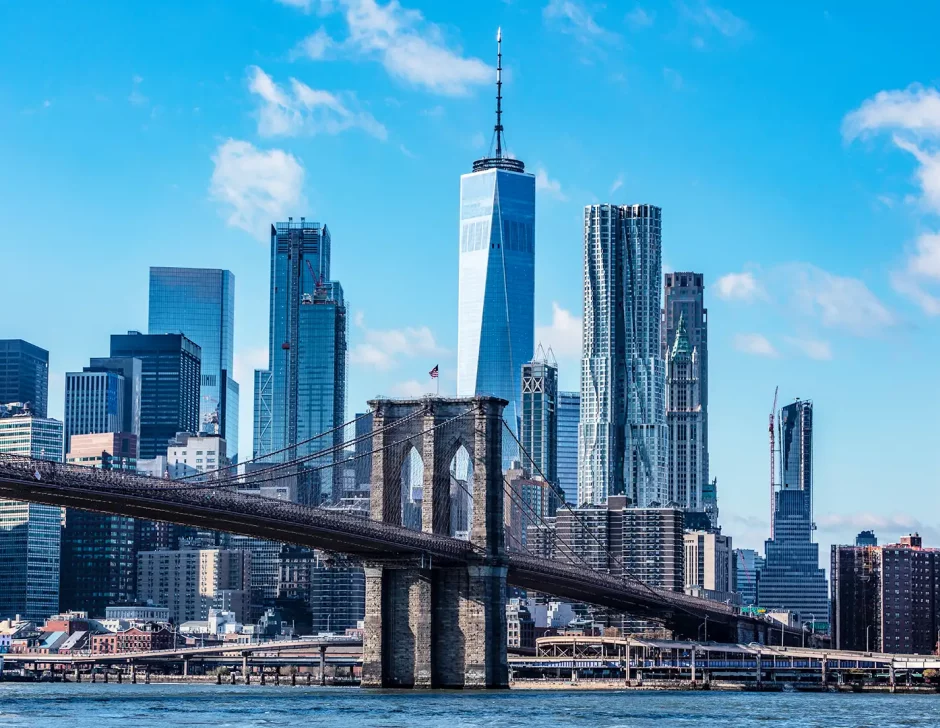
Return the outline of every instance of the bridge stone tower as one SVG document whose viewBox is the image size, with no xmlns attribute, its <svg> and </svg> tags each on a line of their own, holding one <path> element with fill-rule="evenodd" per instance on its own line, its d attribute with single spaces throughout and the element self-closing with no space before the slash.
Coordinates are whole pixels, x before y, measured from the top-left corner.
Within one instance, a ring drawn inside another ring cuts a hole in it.
<svg viewBox="0 0 940 728">
<path fill-rule="evenodd" d="M 413 446 L 421 454 L 424 465 L 421 531 L 448 536 L 451 520 L 450 463 L 462 445 L 473 463 L 470 541 L 478 553 L 472 563 L 454 565 L 395 560 L 365 564 L 366 596 L 362 686 L 369 687 L 499 688 L 508 686 L 505 539 L 503 523 L 502 413 L 507 401 L 494 397 L 452 398 L 430 397 L 414 400 L 370 400 L 373 416 L 373 450 L 371 498 L 371 519 L 402 526 L 401 462 Z"/>
</svg>

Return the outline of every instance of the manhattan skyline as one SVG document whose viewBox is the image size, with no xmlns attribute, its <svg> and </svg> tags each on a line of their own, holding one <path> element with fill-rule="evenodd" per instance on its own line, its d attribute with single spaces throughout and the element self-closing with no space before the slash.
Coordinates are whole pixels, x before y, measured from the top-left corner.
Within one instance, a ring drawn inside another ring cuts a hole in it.
<svg viewBox="0 0 940 728">
<path fill-rule="evenodd" d="M 537 175 L 536 343 L 554 347 L 562 390 L 577 390 L 580 325 L 582 206 L 597 201 L 656 204 L 664 209 L 664 269 L 703 272 L 710 318 L 710 471 L 718 477 L 722 522 L 739 546 L 759 547 L 768 532 L 766 418 L 777 383 L 783 400 L 812 397 L 818 407 L 816 468 L 818 539 L 823 547 L 871 526 L 885 541 L 917 528 L 932 542 L 938 534 L 916 516 L 937 504 L 925 436 L 907 428 L 914 402 L 932 404 L 936 395 L 900 371 L 929 371 L 936 362 L 935 321 L 904 294 L 929 292 L 931 239 L 937 204 L 915 179 L 940 120 L 909 130 L 911 111 L 936 95 L 922 69 L 927 26 L 890 33 L 899 19 L 876 17 L 882 32 L 862 31 L 849 10 L 874 21 L 874 9 L 835 3 L 826 13 L 807 4 L 791 18 L 740 3 L 598 10 L 582 3 L 491 3 L 474 10 L 406 2 L 420 12 L 369 46 L 349 7 L 381 8 L 380 20 L 400 19 L 405 10 L 346 2 L 322 17 L 315 3 L 270 3 L 208 11 L 175 6 L 180 58 L 166 59 L 163 44 L 171 20 L 157 17 L 131 50 L 119 41 L 122 13 L 3 9 L 4 25 L 24 28 L 0 53 L 9 62 L 40 41 L 33 27 L 95 29 L 95 53 L 78 32 L 2 88 L 1 150 L 10 163 L 0 177 L 5 209 L 4 252 L 15 275 L 4 284 L 11 299 L 30 302 L 5 320 L 4 333 L 50 350 L 49 416 L 62 417 L 64 374 L 107 352 L 109 335 L 147 327 L 146 281 L 150 265 L 226 268 L 238 277 L 234 378 L 242 385 L 239 452 L 250 453 L 251 369 L 266 366 L 268 251 L 255 232 L 288 215 L 328 221 L 338 242 L 334 258 L 351 304 L 349 411 L 361 409 L 367 397 L 434 391 L 425 373 L 440 362 L 442 395 L 456 390 L 456 180 L 490 142 L 476 136 L 492 124 L 493 47 L 496 25 L 504 30 L 510 149 Z M 433 71 L 397 63 L 395 50 L 411 37 L 446 52 Z M 34 245 L 31 221 L 54 212 L 69 221 L 47 246 Z M 584 107 L 600 85 L 614 89 L 611 117 L 601 120 Z M 212 56 L 195 38 L 221 19 L 231 29 Z M 308 108 L 304 88 L 332 93 L 339 106 Z M 129 250 L 125 229 L 145 214 L 148 218 Z M 866 51 L 876 42 L 893 60 L 878 66 Z M 570 62 L 561 63 L 538 46 L 570 48 Z M 886 483 L 903 496 L 883 508 L 878 499 Z M 798 50 L 786 43 L 797 22 L 805 23 Z M 656 102 L 625 116 L 638 93 Z M 800 80 L 811 73 L 822 82 L 807 90 Z M 875 411 L 889 413 L 884 427 L 871 421 Z"/>
</svg>

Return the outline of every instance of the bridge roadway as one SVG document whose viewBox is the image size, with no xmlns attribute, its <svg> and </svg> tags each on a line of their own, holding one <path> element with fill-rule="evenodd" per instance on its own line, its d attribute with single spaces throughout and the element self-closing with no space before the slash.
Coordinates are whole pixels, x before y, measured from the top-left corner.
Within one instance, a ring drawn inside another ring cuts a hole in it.
<svg viewBox="0 0 940 728">
<path fill-rule="evenodd" d="M 235 484 L 221 487 L 210 482 L 181 482 L 0 454 L 0 498 L 73 508 L 211 529 L 347 554 L 366 562 L 448 565 L 464 565 L 482 561 L 479 552 L 468 541 L 408 529 L 333 510 L 305 506 L 234 491 Z M 768 630 L 766 622 L 741 615 L 728 605 L 659 589 L 574 565 L 507 551 L 507 583 L 574 601 L 589 603 L 638 616 L 657 619 L 685 636 L 695 636 L 706 617 L 711 635 L 730 641 L 758 639 L 758 632 Z"/>
</svg>

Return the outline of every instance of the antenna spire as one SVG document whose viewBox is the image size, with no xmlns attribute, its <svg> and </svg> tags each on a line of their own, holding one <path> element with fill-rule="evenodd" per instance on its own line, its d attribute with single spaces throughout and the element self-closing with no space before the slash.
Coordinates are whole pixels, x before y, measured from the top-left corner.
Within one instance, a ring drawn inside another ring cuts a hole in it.
<svg viewBox="0 0 940 728">
<path fill-rule="evenodd" d="M 496 141 L 495 158 L 502 159 L 502 137 L 503 127 L 501 121 L 501 61 L 502 57 L 501 50 L 501 26 L 497 33 L 497 73 L 496 77 L 497 93 L 496 119 L 495 132 Z"/>
</svg>

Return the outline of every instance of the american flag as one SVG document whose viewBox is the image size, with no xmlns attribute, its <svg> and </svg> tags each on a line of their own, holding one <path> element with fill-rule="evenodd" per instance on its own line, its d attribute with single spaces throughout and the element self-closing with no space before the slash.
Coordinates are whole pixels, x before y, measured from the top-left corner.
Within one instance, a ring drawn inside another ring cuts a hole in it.
<svg viewBox="0 0 940 728">
<path fill-rule="evenodd" d="M 439 366 L 435 364 L 435 367 L 430 370 L 429 374 L 432 379 L 434 379 L 438 378 L 439 374 Z"/>
</svg>

